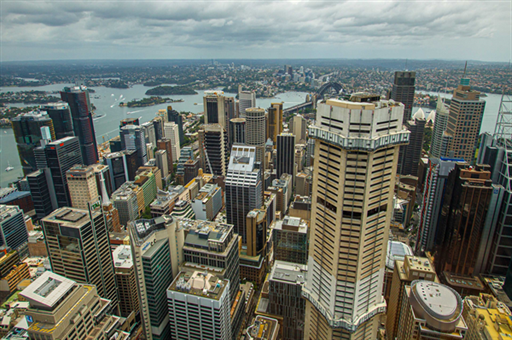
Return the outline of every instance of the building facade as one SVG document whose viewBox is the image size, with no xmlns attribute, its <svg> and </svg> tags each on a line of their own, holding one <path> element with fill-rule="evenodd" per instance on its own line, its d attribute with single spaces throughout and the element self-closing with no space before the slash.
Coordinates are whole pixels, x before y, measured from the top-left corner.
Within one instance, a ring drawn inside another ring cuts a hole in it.
<svg viewBox="0 0 512 340">
<path fill-rule="evenodd" d="M 403 122 L 410 120 L 412 115 L 412 110 L 414 102 L 415 84 L 415 80 L 416 72 L 406 71 L 397 71 L 394 76 L 394 80 L 392 88 L 391 96 L 390 98 L 396 101 L 404 104 L 404 113 Z"/>
</svg>

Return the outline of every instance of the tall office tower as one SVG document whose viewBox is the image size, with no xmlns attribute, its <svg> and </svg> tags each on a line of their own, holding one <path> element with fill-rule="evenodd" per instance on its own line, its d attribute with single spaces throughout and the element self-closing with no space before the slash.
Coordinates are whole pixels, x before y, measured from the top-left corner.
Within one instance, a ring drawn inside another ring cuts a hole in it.
<svg viewBox="0 0 512 340">
<path fill-rule="evenodd" d="M 395 260 L 394 265 L 392 282 L 390 292 L 389 304 L 387 309 L 386 320 L 386 333 L 388 339 L 397 339 L 397 334 L 399 330 L 399 317 L 400 317 L 405 286 L 410 284 L 415 280 L 419 279 L 427 281 L 432 281 L 439 282 L 434 268 L 428 258 L 423 257 L 405 256 L 404 261 Z"/>
<path fill-rule="evenodd" d="M 436 239 L 438 223 L 441 212 L 442 204 L 449 174 L 454 169 L 456 164 L 465 162 L 461 159 L 437 158 L 430 158 L 428 167 L 426 171 L 423 195 L 423 201 L 421 205 L 420 218 L 418 234 L 418 238 L 416 244 L 416 252 L 421 253 L 425 251 L 433 251 Z"/>
<path fill-rule="evenodd" d="M 288 174 L 292 176 L 292 182 L 295 183 L 295 142 L 296 138 L 293 134 L 289 133 L 282 133 L 277 136 L 277 152 L 276 167 L 277 171 L 276 175 L 278 179 L 284 174 Z"/>
<path fill-rule="evenodd" d="M 435 113 L 435 119 L 433 127 L 432 138 L 431 142 L 430 153 L 431 157 L 438 158 L 445 157 L 447 153 L 447 148 L 449 141 L 450 137 L 446 133 L 446 129 L 448 121 L 449 111 L 440 95 L 439 94 Z"/>
<path fill-rule="evenodd" d="M 181 249 L 183 245 L 184 232 L 179 230 L 176 221 L 165 216 L 149 220 L 143 219 L 130 222 L 128 226 L 130 234 L 131 244 L 136 273 L 142 323 L 146 340 L 161 340 L 170 339 L 169 315 L 166 291 L 173 279 L 178 273 L 178 266 L 182 261 Z"/>
<path fill-rule="evenodd" d="M 205 173 L 211 173 L 218 176 L 226 176 L 227 158 L 228 151 L 227 148 L 228 142 L 225 130 L 220 124 L 210 124 L 204 125 L 204 129 L 199 131 L 199 151 L 201 163 L 200 166 Z"/>
<path fill-rule="evenodd" d="M 120 128 L 120 132 L 121 146 L 123 150 L 132 150 L 137 152 L 138 163 L 140 167 L 147 162 L 147 153 L 146 140 L 144 134 L 144 130 L 141 126 L 135 125 L 127 125 Z"/>
<path fill-rule="evenodd" d="M 119 303 L 120 315 L 123 317 L 128 317 L 132 312 L 139 313 L 139 308 L 140 308 L 137 289 L 137 282 L 131 249 L 129 245 L 119 245 L 112 253 L 115 269 L 115 273 L 119 297 Z"/>
<path fill-rule="evenodd" d="M 226 114 L 226 123 L 228 123 L 231 119 L 238 118 L 238 113 L 236 105 L 236 101 L 234 97 L 224 97 L 224 107 Z"/>
<path fill-rule="evenodd" d="M 247 244 L 246 223 L 246 217 L 249 212 L 254 209 L 261 208 L 262 204 L 262 180 L 261 169 L 258 168 L 256 162 L 256 148 L 244 146 L 233 146 L 231 153 L 228 169 L 225 182 L 225 200 L 227 223 L 235 225 L 235 232 L 242 237 L 242 243 Z"/>
<path fill-rule="evenodd" d="M 139 217 L 139 206 L 138 201 L 137 192 L 130 187 L 126 186 L 122 186 L 112 194 L 112 200 L 114 207 L 118 210 L 120 223 L 122 225 L 127 225 L 129 221 L 133 221 Z"/>
<path fill-rule="evenodd" d="M 247 251 L 247 256 L 253 257 L 266 254 L 267 236 L 267 230 L 269 229 L 267 224 L 266 211 L 260 208 L 251 210 L 247 215 L 246 220 Z"/>
<path fill-rule="evenodd" d="M 99 296 L 111 300 L 114 311 L 118 309 L 118 300 L 114 269 L 110 248 L 109 237 L 103 214 L 99 211 L 91 209 L 59 208 L 46 217 L 42 219 L 42 226 L 45 237 L 47 252 L 53 272 L 78 282 L 96 285 Z"/>
<path fill-rule="evenodd" d="M 265 148 L 266 136 L 266 121 L 265 110 L 260 108 L 249 108 L 245 110 L 246 128 L 246 145 L 256 147 L 256 161 L 263 164 L 264 160 L 264 152 Z"/>
<path fill-rule="evenodd" d="M 41 132 L 41 128 L 45 126 L 50 128 L 51 140 L 55 140 L 55 133 L 52 120 L 45 111 L 41 112 L 34 111 L 22 114 L 21 114 L 11 120 L 14 136 L 16 142 L 21 165 L 25 176 L 37 170 L 36 158 L 34 153 L 34 149 L 40 146 L 40 142 L 42 138 Z"/>
<path fill-rule="evenodd" d="M 197 269 L 199 270 L 187 270 L 179 273 L 167 290 L 167 299 L 163 299 L 168 302 L 168 312 L 170 328 L 169 339 L 204 339 L 227 340 L 232 339 L 231 330 L 231 325 L 229 292 L 230 282 L 227 280 L 222 280 L 214 274 Z"/>
<path fill-rule="evenodd" d="M 184 137 L 185 137 L 183 129 L 183 116 L 177 111 L 172 109 L 172 106 L 168 106 L 167 109 L 167 114 L 168 122 L 173 122 L 178 126 L 179 136 L 179 140 L 181 146 L 185 142 Z"/>
<path fill-rule="evenodd" d="M 196 160 L 189 159 L 184 165 L 184 181 L 185 185 L 198 176 L 199 168 L 199 160 L 195 159 Z"/>
<path fill-rule="evenodd" d="M 394 76 L 394 80 L 390 99 L 391 98 L 395 101 L 400 102 L 404 104 L 404 111 L 403 122 L 407 122 L 411 119 L 413 104 L 414 104 L 415 84 L 415 80 L 416 72 L 407 71 L 405 72 L 400 71 L 396 71 Z"/>
<path fill-rule="evenodd" d="M 113 191 L 112 188 L 112 184 L 110 180 L 110 170 L 108 166 L 104 164 L 99 163 L 90 166 L 93 170 L 95 174 L 98 194 L 102 192 L 101 183 L 102 178 L 103 178 L 105 182 L 106 192 L 109 198 Z"/>
<path fill-rule="evenodd" d="M 52 182 L 51 184 L 55 190 L 57 206 L 62 207 L 67 207 L 71 206 L 71 200 L 67 183 L 66 172 L 74 166 L 74 165 L 82 163 L 82 157 L 80 149 L 80 145 L 77 137 L 67 137 L 62 139 L 54 141 L 45 146 L 45 150 L 47 165 L 50 171 Z"/>
<path fill-rule="evenodd" d="M 114 191 L 118 189 L 122 184 L 129 180 L 128 167 L 126 156 L 126 152 L 122 151 L 108 154 L 104 156 L 104 160 L 106 164 L 110 170 L 109 177 L 110 175 L 110 181 L 112 184 L 112 190 Z"/>
<path fill-rule="evenodd" d="M 56 103 L 50 103 L 41 105 L 40 108 L 41 111 L 46 111 L 49 117 L 52 119 L 55 132 L 56 139 L 61 139 L 67 137 L 74 136 L 75 134 L 73 128 L 73 122 L 68 103 L 58 102 Z"/>
<path fill-rule="evenodd" d="M 173 162 L 177 162 L 180 155 L 180 150 L 179 131 L 178 127 L 174 122 L 164 123 L 164 136 L 170 140 L 171 142 L 171 148 L 172 158 Z"/>
<path fill-rule="evenodd" d="M 277 142 L 277 136 L 283 132 L 283 102 L 279 103 L 272 103 L 268 110 L 268 114 L 266 130 L 266 139 L 272 139 L 275 149 Z"/>
<path fill-rule="evenodd" d="M 186 146 L 180 150 L 180 153 L 176 170 L 176 179 L 180 185 L 185 185 L 187 182 L 184 181 L 184 174 L 185 176 L 184 169 L 185 171 L 184 166 L 186 162 L 190 160 L 194 157 L 194 153 L 191 147 L 190 146 Z"/>
<path fill-rule="evenodd" d="M 162 137 L 162 139 L 158 140 L 157 143 L 157 148 L 160 150 L 165 150 L 167 155 L 167 159 L 169 172 L 172 172 L 174 159 L 173 160 L 172 149 L 172 140 L 166 137 Z"/>
<path fill-rule="evenodd" d="M 310 138 L 307 142 L 306 153 L 306 167 L 314 166 L 313 165 L 314 150 L 314 146 L 315 144 L 314 139 Z"/>
<path fill-rule="evenodd" d="M 36 218 L 40 219 L 50 214 L 53 210 L 57 208 L 57 203 L 54 191 L 48 184 L 49 180 L 51 184 L 51 178 L 50 173 L 42 170 L 38 170 L 32 173 L 31 173 L 26 176 L 29 186 L 36 213 Z"/>
<path fill-rule="evenodd" d="M 285 216 L 283 220 L 277 221 L 272 229 L 272 234 L 274 257 L 275 260 L 297 263 L 306 265 L 308 258 L 308 227 L 307 222 L 297 217 Z"/>
<path fill-rule="evenodd" d="M 306 142 L 307 122 L 305 118 L 301 115 L 297 115 L 292 118 L 291 123 L 291 131 L 296 137 L 296 143 L 300 144 L 304 144 Z"/>
<path fill-rule="evenodd" d="M 236 144 L 237 145 L 244 145 L 245 143 L 246 127 L 246 122 L 245 118 L 235 118 L 230 120 L 230 124 L 229 129 L 230 127 L 229 136 L 229 147 L 231 147 Z"/>
<path fill-rule="evenodd" d="M 165 150 L 160 150 L 156 151 L 155 156 L 157 167 L 161 170 L 163 178 L 167 178 L 169 174 L 167 151 Z"/>
<path fill-rule="evenodd" d="M 88 203 L 97 198 L 99 193 L 98 190 L 98 185 L 96 182 L 96 176 L 92 166 L 74 165 L 66 174 L 67 180 L 71 201 L 71 206 L 75 208 L 84 209 L 88 209 Z"/>
<path fill-rule="evenodd" d="M 178 222 L 186 234 L 183 246 L 184 261 L 182 266 L 192 267 L 196 267 L 200 266 L 204 263 L 208 263 L 209 270 L 214 271 L 219 278 L 229 280 L 230 286 L 228 295 L 231 303 L 233 305 L 239 290 L 240 273 L 238 243 L 239 238 L 232 225 L 196 220 L 182 219 Z"/>
<path fill-rule="evenodd" d="M 283 319 L 282 328 L 282 340 L 288 340 L 303 339 L 304 334 L 305 312 L 305 300 L 301 298 L 302 286 L 305 281 L 307 266 L 283 261 L 276 260 L 270 272 L 268 280 L 269 284 L 268 293 L 268 304 L 267 313 L 279 316 Z"/>
<path fill-rule="evenodd" d="M 80 339 L 100 340 L 107 338 L 126 340 L 130 338 L 130 333 L 115 331 L 116 326 L 119 322 L 119 318 L 108 314 L 111 307 L 111 300 L 100 298 L 95 285 L 78 283 L 68 278 L 49 271 L 46 271 L 19 294 L 29 302 L 30 306 L 25 313 L 33 322 L 28 328 L 28 334 L 31 339 L 45 339 L 50 340 L 67 339 L 71 340 Z"/>
<path fill-rule="evenodd" d="M 409 144 L 400 148 L 398 167 L 397 173 L 403 175 L 409 175 L 418 176 L 418 168 L 421 155 L 422 155 L 425 123 L 426 123 L 425 116 L 423 110 L 420 108 L 409 121 L 405 122 L 404 126 L 410 131 L 410 139 Z"/>
<path fill-rule="evenodd" d="M 467 162 L 471 164 L 474 162 L 478 139 L 482 122 L 485 105 L 485 101 L 480 100 L 480 91 L 471 90 L 469 83 L 469 79 L 462 78 L 460 84 L 453 94 L 451 101 L 449 112 L 449 118 L 447 124 L 446 133 L 451 137 L 447 149 L 447 155 L 451 157 L 462 158 Z"/>
<path fill-rule="evenodd" d="M 89 165 L 97 163 L 98 159 L 98 152 L 92 113 L 92 107 L 89 98 L 89 92 L 85 86 L 76 86 L 72 88 L 66 87 L 60 93 L 61 99 L 69 104 L 73 123 L 73 127 L 75 134 L 78 138 L 83 159 L 83 164 Z"/>
<path fill-rule="evenodd" d="M 284 71 L 285 73 L 290 75 L 291 77 L 293 74 L 293 69 L 291 65 L 285 65 L 284 67 Z"/>
<path fill-rule="evenodd" d="M 238 94 L 239 108 L 239 117 L 241 118 L 245 118 L 246 109 L 256 107 L 256 93 L 253 91 L 242 91 L 240 85 Z"/>
<path fill-rule="evenodd" d="M 150 143 L 154 146 L 156 146 L 156 141 L 157 141 L 156 137 L 155 128 L 152 122 L 151 121 L 142 124 L 141 127 L 143 129 L 146 143 Z"/>
<path fill-rule="evenodd" d="M 205 91 L 205 96 L 203 97 L 204 113 L 204 124 L 220 124 L 226 131 L 228 128 L 228 124 L 229 120 L 227 116 L 225 105 L 225 97 L 223 96 L 223 92 Z"/>
<path fill-rule="evenodd" d="M 24 217 L 23 211 L 17 206 L 0 205 L 0 249 L 8 252 L 11 250 L 16 250 L 23 258 L 27 256 L 28 248 L 28 233 Z"/>
<path fill-rule="evenodd" d="M 305 339 L 376 339 L 378 314 L 385 311 L 385 302 L 382 295 L 383 280 L 389 228 L 392 212 L 393 197 L 399 146 L 408 143 L 409 132 L 402 129 L 403 103 L 380 100 L 379 96 L 364 94 L 353 94 L 349 101 L 329 99 L 318 104 L 316 126 L 310 126 L 310 138 L 316 139 L 315 156 L 318 160 L 314 173 L 311 226 L 307 281 L 302 293 L 306 300 L 306 316 Z"/>
<path fill-rule="evenodd" d="M 414 280 L 411 285 L 405 287 L 402 301 L 401 314 L 399 318 L 399 322 L 400 326 L 398 332 L 397 339 L 404 340 L 437 339 L 454 340 L 459 339 L 463 339 L 467 331 L 467 327 L 462 316 L 463 306 L 462 300 L 460 296 L 456 291 L 449 287 L 439 283 L 420 280 Z"/>
<path fill-rule="evenodd" d="M 161 139 L 164 135 L 164 123 L 162 118 L 161 117 L 157 117 L 151 120 L 153 124 L 155 132 L 155 137 L 157 141 Z"/>
</svg>

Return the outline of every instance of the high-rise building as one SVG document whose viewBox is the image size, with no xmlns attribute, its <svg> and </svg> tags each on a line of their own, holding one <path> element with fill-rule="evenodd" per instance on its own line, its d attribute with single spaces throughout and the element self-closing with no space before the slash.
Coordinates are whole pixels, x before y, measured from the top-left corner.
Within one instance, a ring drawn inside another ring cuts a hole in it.
<svg viewBox="0 0 512 340">
<path fill-rule="evenodd" d="M 122 184 L 129 180 L 128 167 L 126 156 L 126 152 L 122 151 L 108 154 L 104 156 L 104 159 L 106 164 L 110 170 L 109 174 L 110 178 L 110 182 L 112 185 L 112 190 L 114 191 L 118 189 Z"/>
<path fill-rule="evenodd" d="M 220 187 L 216 184 L 212 184 L 208 183 L 203 186 L 199 191 L 198 195 L 191 201 L 192 208 L 194 212 L 196 219 L 201 220 L 206 220 L 213 221 L 221 209 L 223 205 L 222 198 L 222 191 Z"/>
<path fill-rule="evenodd" d="M 155 133 L 155 137 L 157 141 L 161 139 L 164 135 L 164 122 L 162 117 L 157 117 L 153 119 L 152 122 L 154 126 Z"/>
<path fill-rule="evenodd" d="M 439 94 L 435 113 L 435 119 L 433 127 L 432 137 L 430 149 L 430 153 L 431 157 L 438 158 L 445 157 L 447 154 L 447 148 L 449 143 L 450 137 L 446 133 L 447 122 L 448 122 L 449 111 L 440 95 Z"/>
<path fill-rule="evenodd" d="M 172 140 L 166 137 L 163 137 L 157 141 L 157 148 L 160 150 L 165 150 L 167 155 L 167 159 L 169 172 L 172 172 L 174 159 L 173 157 L 172 146 Z"/>
<path fill-rule="evenodd" d="M 28 334 L 31 339 L 42 339 L 55 340 L 62 339 L 77 340 L 81 339 L 100 340 L 107 338 L 113 338 L 121 340 L 126 340 L 130 338 L 130 333 L 117 331 L 116 326 L 119 322 L 119 317 L 111 316 L 109 312 L 112 308 L 111 301 L 100 297 L 95 286 L 90 284 L 80 284 L 68 278 L 49 271 L 46 271 L 19 294 L 29 302 L 30 307 L 26 310 L 26 316 L 33 321 L 28 328 Z"/>
<path fill-rule="evenodd" d="M 401 312 L 399 319 L 399 325 L 397 339 L 404 340 L 438 339 L 455 340 L 464 338 L 467 331 L 467 327 L 462 316 L 463 306 L 462 300 L 460 296 L 456 291 L 449 287 L 439 283 L 422 280 L 414 280 L 411 285 L 405 287 L 403 294 Z"/>
<path fill-rule="evenodd" d="M 415 80 L 416 72 L 406 71 L 396 71 L 394 76 L 394 80 L 391 94 L 390 98 L 396 101 L 404 104 L 404 111 L 403 122 L 407 122 L 411 119 L 413 104 L 414 104 L 415 84 Z"/>
<path fill-rule="evenodd" d="M 244 145 L 245 143 L 246 127 L 246 122 L 245 118 L 234 118 L 230 120 L 229 143 L 229 145 L 230 149 L 232 145 Z"/>
<path fill-rule="evenodd" d="M 138 118 L 125 118 L 120 120 L 120 124 L 119 126 L 120 130 L 125 126 L 132 125 L 139 126 L 140 124 L 140 119 Z"/>
<path fill-rule="evenodd" d="M 87 209 L 88 203 L 97 198 L 99 194 L 98 189 L 98 185 L 96 181 L 96 175 L 93 167 L 91 166 L 76 165 L 66 172 L 67 181 L 71 200 L 71 207 L 82 209 Z"/>
<path fill-rule="evenodd" d="M 112 194 L 112 200 L 114 207 L 118 210 L 120 222 L 121 225 L 127 225 L 129 221 L 133 221 L 139 217 L 139 207 L 137 193 L 134 189 L 129 186 L 123 185 Z"/>
<path fill-rule="evenodd" d="M 382 294 L 386 249 L 392 212 L 393 200 L 399 146 L 408 143 L 409 132 L 402 129 L 403 103 L 382 100 L 377 96 L 366 94 L 353 94 L 348 101 L 331 99 L 318 103 L 316 125 L 310 126 L 309 137 L 316 139 L 315 150 L 316 166 L 314 172 L 311 225 L 307 281 L 303 289 L 303 295 L 306 299 L 306 316 L 305 339 L 373 339 L 377 337 L 378 314 L 385 312 L 385 302 Z"/>
<path fill-rule="evenodd" d="M 157 141 L 156 137 L 155 128 L 152 122 L 150 122 L 152 121 L 141 124 L 141 128 L 143 129 L 146 143 L 150 143 L 154 146 L 156 146 L 156 141 Z"/>
<path fill-rule="evenodd" d="M 306 119 L 302 116 L 300 115 L 296 115 L 291 119 L 290 130 L 296 137 L 296 143 L 300 144 L 304 144 L 306 141 L 307 123 Z"/>
<path fill-rule="evenodd" d="M 28 234 L 23 211 L 17 206 L 0 205 L 0 249 L 5 251 L 16 250 L 22 257 L 26 257 L 28 252 Z"/>
<path fill-rule="evenodd" d="M 173 122 L 169 122 L 164 124 L 164 136 L 170 140 L 171 142 L 171 148 L 172 158 L 173 162 L 177 162 L 180 155 L 180 146 L 179 133 L 179 129 L 177 124 Z"/>
<path fill-rule="evenodd" d="M 410 284 L 415 280 L 419 279 L 427 281 L 432 281 L 439 282 L 434 268 L 428 258 L 423 257 L 405 256 L 403 261 L 397 260 L 394 262 L 393 275 L 391 284 L 389 301 L 386 318 L 386 333 L 388 339 L 397 339 L 397 335 L 399 330 L 399 317 L 400 317 L 405 286 Z"/>
<path fill-rule="evenodd" d="M 485 105 L 485 101 L 481 100 L 479 91 L 471 90 L 469 83 L 469 79 L 463 78 L 458 87 L 454 92 L 451 100 L 447 125 L 446 132 L 451 138 L 447 148 L 447 156 L 451 157 L 462 158 L 468 163 L 472 164 L 474 162 L 478 139 L 482 122 Z"/>
<path fill-rule="evenodd" d="M 262 164 L 264 163 L 264 156 L 266 137 L 266 121 L 265 110 L 260 108 L 249 108 L 245 110 L 246 128 L 246 134 L 245 145 L 256 147 L 256 161 Z"/>
<path fill-rule="evenodd" d="M 45 111 L 33 111 L 27 113 L 21 114 L 11 119 L 14 136 L 16 142 L 21 165 L 23 169 L 24 174 L 27 175 L 37 170 L 36 157 L 34 153 L 34 149 L 40 146 L 40 142 L 42 138 L 41 131 L 41 127 L 48 127 L 51 135 L 51 140 L 55 140 L 55 132 L 52 120 Z"/>
<path fill-rule="evenodd" d="M 228 128 L 228 124 L 229 120 L 227 114 L 224 104 L 225 104 L 223 92 L 210 91 L 206 91 L 203 98 L 204 112 L 204 124 L 220 124 L 226 131 Z"/>
<path fill-rule="evenodd" d="M 120 128 L 121 147 L 124 150 L 136 151 L 137 155 L 137 159 L 139 166 L 144 165 L 147 161 L 147 152 L 146 141 L 144 133 L 144 129 L 138 125 L 127 125 Z"/>
<path fill-rule="evenodd" d="M 167 109 L 167 114 L 168 122 L 174 122 L 178 127 L 179 135 L 179 139 L 180 145 L 184 144 L 185 143 L 183 127 L 183 116 L 178 112 L 179 111 L 173 110 L 172 106 L 168 106 Z M 162 137 L 160 135 L 160 137 L 158 139 Z"/>
<path fill-rule="evenodd" d="M 256 148 L 245 146 L 233 146 L 231 153 L 228 169 L 225 182 L 225 202 L 227 223 L 235 225 L 235 232 L 242 237 L 243 244 L 247 243 L 246 226 L 246 217 L 249 212 L 254 209 L 261 208 L 262 204 L 262 186 L 261 171 L 256 163 Z"/>
<path fill-rule="evenodd" d="M 161 170 L 163 178 L 167 178 L 169 174 L 167 151 L 165 150 L 160 150 L 156 151 L 155 156 L 157 167 Z"/>
<path fill-rule="evenodd" d="M 51 177 L 49 171 L 38 170 L 26 176 L 27 181 L 29 185 L 30 191 L 34 205 L 35 210 L 37 219 L 40 219 L 48 215 L 55 209 L 58 207 L 53 187 L 48 186 L 48 182 L 52 183 L 51 182 Z"/>
<path fill-rule="evenodd" d="M 178 273 L 178 266 L 182 261 L 181 251 L 184 237 L 183 232 L 179 230 L 176 221 L 165 216 L 149 220 L 143 219 L 130 222 L 128 227 L 130 234 L 132 252 L 136 273 L 142 323 L 145 337 L 149 340 L 161 340 L 170 339 L 169 314 L 166 291 L 175 277 Z"/>
<path fill-rule="evenodd" d="M 275 149 L 277 142 L 277 136 L 283 132 L 283 102 L 279 103 L 272 103 L 268 109 L 268 113 L 266 131 L 266 139 L 272 139 Z"/>
<path fill-rule="evenodd" d="M 51 175 L 51 183 L 47 183 L 54 188 L 58 208 L 59 207 L 68 207 L 72 205 L 67 182 L 66 172 L 77 164 L 82 164 L 82 157 L 80 149 L 80 145 L 77 137 L 65 137 L 65 138 L 51 142 L 45 146 L 46 163 Z"/>
<path fill-rule="evenodd" d="M 185 185 L 198 176 L 199 168 L 199 160 L 195 160 L 189 159 L 184 165 L 184 183 Z"/>
<path fill-rule="evenodd" d="M 179 273 L 167 290 L 167 296 L 169 314 L 170 334 L 169 339 L 204 339 L 227 340 L 232 339 L 231 330 L 231 321 L 230 312 L 231 308 L 229 294 L 230 281 L 226 280 L 222 280 L 214 274 L 200 269 L 183 271 Z"/>
<path fill-rule="evenodd" d="M 61 139 L 67 137 L 74 136 L 75 134 L 73 128 L 73 122 L 68 104 L 63 102 L 59 102 L 55 103 L 49 103 L 41 105 L 40 108 L 41 111 L 46 111 L 49 117 L 52 119 L 55 132 L 55 139 Z"/>
<path fill-rule="evenodd" d="M 288 174 L 292 176 L 292 182 L 295 183 L 295 141 L 296 137 L 290 133 L 282 133 L 277 136 L 277 153 L 276 166 L 277 172 L 276 174 L 277 178 L 280 178 L 282 174 Z"/>
<path fill-rule="evenodd" d="M 118 294 L 119 294 L 119 305 L 120 315 L 123 317 L 128 317 L 132 312 L 139 313 L 140 304 L 139 303 L 135 270 L 130 246 L 126 245 L 120 245 L 115 248 L 112 254 L 114 263 Z"/>
<path fill-rule="evenodd" d="M 274 256 L 275 260 L 283 261 L 306 265 L 308 260 L 308 227 L 306 222 L 300 218 L 297 217 L 285 216 L 284 219 L 276 222 L 272 229 L 273 247 Z"/>
<path fill-rule="evenodd" d="M 267 244 L 267 230 L 269 229 L 267 223 L 266 213 L 265 209 L 252 209 L 247 215 L 246 220 L 247 253 L 246 251 L 247 256 L 253 257 L 263 255 L 265 255 L 267 250 L 266 248 Z"/>
<path fill-rule="evenodd" d="M 97 163 L 98 159 L 98 152 L 95 132 L 92 114 L 92 107 L 89 98 L 89 92 L 85 86 L 76 86 L 72 88 L 66 87 L 60 93 L 61 99 L 69 104 L 73 123 L 73 127 L 75 134 L 78 138 L 82 157 L 83 157 L 83 164 L 89 165 Z"/>
<path fill-rule="evenodd" d="M 410 139 L 409 144 L 400 148 L 398 167 L 397 173 L 404 175 L 408 175 L 417 176 L 419 163 L 423 148 L 424 130 L 426 121 L 423 110 L 420 108 L 409 121 L 405 122 L 404 125 L 410 132 Z"/>
<path fill-rule="evenodd" d="M 46 217 L 42 219 L 42 226 L 45 238 L 48 255 L 53 272 L 81 283 L 92 284 L 96 286 L 100 296 L 111 301 L 114 310 L 118 309 L 118 297 L 108 232 L 104 217 L 101 211 L 93 210 L 93 202 L 90 209 L 59 208 Z"/>
<path fill-rule="evenodd" d="M 256 107 L 256 93 L 253 91 L 242 91 L 240 86 L 238 94 L 239 98 L 239 116 L 240 118 L 244 118 L 246 109 Z"/>
<path fill-rule="evenodd" d="M 314 139 L 310 138 L 307 142 L 306 155 L 306 167 L 308 167 L 313 166 L 314 148 L 315 142 L 314 144 Z"/>
<path fill-rule="evenodd" d="M 218 176 L 226 176 L 227 161 L 228 149 L 227 151 L 228 142 L 225 129 L 219 124 L 210 124 L 204 125 L 204 129 L 199 131 L 199 151 L 201 163 L 200 166 L 203 170 L 204 173 L 211 173 Z"/>
</svg>

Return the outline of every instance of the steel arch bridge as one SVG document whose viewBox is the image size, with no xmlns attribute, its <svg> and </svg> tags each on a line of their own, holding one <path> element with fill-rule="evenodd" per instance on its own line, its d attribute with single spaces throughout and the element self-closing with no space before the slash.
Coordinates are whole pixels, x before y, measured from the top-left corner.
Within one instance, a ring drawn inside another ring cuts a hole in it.
<svg viewBox="0 0 512 340">
<path fill-rule="evenodd" d="M 326 92 L 332 88 L 333 89 L 338 93 L 342 90 L 342 86 L 340 83 L 334 82 L 328 82 L 321 86 L 317 93 L 318 93 L 319 96 L 323 96 Z"/>
</svg>

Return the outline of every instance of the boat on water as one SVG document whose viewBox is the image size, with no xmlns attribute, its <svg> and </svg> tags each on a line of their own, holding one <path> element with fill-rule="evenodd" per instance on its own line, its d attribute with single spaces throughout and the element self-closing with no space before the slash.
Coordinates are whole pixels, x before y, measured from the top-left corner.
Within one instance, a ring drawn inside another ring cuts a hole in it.
<svg viewBox="0 0 512 340">
<path fill-rule="evenodd" d="M 14 170 L 14 167 L 11 166 L 8 160 L 8 167 L 4 170 L 7 172 Z"/>
</svg>

